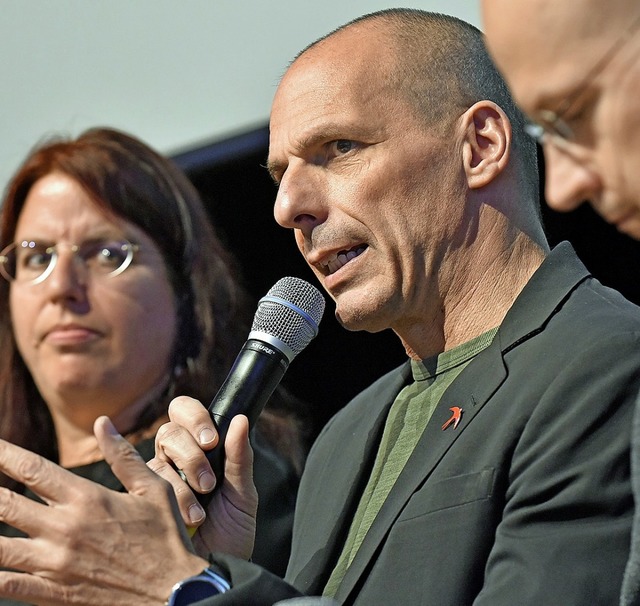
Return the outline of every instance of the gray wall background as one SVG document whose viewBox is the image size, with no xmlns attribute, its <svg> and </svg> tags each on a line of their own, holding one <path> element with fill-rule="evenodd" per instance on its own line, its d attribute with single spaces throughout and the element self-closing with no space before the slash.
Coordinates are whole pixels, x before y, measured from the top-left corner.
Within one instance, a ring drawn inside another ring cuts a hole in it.
<svg viewBox="0 0 640 606">
<path fill-rule="evenodd" d="M 168 155 L 249 130 L 266 122 L 273 93 L 285 66 L 302 47 L 337 26 L 364 13 L 393 6 L 408 6 L 449 13 L 479 26 L 479 11 L 476 0 L 429 0 L 400 2 L 367 0 L 161 0 L 0 0 L 0 189 L 31 148 L 44 137 L 57 132 L 74 135 L 91 126 L 108 125 L 127 130 Z"/>
</svg>

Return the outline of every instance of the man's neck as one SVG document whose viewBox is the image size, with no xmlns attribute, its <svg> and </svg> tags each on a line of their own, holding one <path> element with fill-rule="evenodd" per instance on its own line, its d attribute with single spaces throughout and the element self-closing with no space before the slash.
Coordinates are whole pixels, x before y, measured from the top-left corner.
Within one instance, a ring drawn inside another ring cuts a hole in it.
<svg viewBox="0 0 640 606">
<path fill-rule="evenodd" d="M 413 359 L 423 359 L 458 346 L 500 325 L 519 294 L 546 257 L 547 252 L 527 237 L 523 236 L 515 240 L 512 245 L 494 254 L 479 249 L 475 255 L 468 255 L 469 262 L 460 273 L 460 278 L 449 285 L 437 318 L 430 317 L 426 322 L 415 321 L 394 330 L 401 340 L 409 357 Z"/>
</svg>

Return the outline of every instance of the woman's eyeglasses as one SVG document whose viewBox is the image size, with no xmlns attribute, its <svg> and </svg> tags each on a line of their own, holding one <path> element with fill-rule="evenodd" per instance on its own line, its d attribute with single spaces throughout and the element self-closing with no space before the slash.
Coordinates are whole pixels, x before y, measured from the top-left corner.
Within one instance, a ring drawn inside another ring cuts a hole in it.
<svg viewBox="0 0 640 606">
<path fill-rule="evenodd" d="M 59 250 L 60 244 L 51 245 L 33 241 L 27 240 L 10 244 L 0 252 L 0 272 L 7 281 L 28 284 L 37 284 L 44 281 L 52 272 L 58 260 L 60 254 Z M 117 276 L 127 269 L 133 260 L 134 254 L 139 250 L 139 246 L 124 239 L 118 240 L 92 240 L 80 244 L 64 245 L 74 255 L 74 261 L 90 276 L 99 278 Z"/>
</svg>

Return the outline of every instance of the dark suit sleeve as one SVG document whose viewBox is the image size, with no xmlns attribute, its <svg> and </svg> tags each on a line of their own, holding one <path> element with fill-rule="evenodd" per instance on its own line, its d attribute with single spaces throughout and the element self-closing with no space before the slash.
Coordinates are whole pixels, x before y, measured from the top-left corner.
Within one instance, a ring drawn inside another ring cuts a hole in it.
<svg viewBox="0 0 640 606">
<path fill-rule="evenodd" d="M 278 601 L 303 596 L 297 590 L 280 578 L 257 565 L 234 557 L 222 554 L 213 554 L 209 559 L 218 571 L 229 580 L 232 587 L 230 591 L 211 598 L 197 602 L 193 606 L 271 606 Z"/>
<path fill-rule="evenodd" d="M 628 555 L 633 506 L 630 484 L 630 434 L 634 404 L 639 387 L 640 345 L 637 335 L 627 334 L 602 348 L 577 351 L 551 381 L 529 419 L 512 455 L 503 514 L 487 564 L 483 588 L 474 602 L 474 606 L 491 606 L 557 604 L 565 606 L 590 604 L 608 606 L 617 604 L 622 575 Z"/>
</svg>

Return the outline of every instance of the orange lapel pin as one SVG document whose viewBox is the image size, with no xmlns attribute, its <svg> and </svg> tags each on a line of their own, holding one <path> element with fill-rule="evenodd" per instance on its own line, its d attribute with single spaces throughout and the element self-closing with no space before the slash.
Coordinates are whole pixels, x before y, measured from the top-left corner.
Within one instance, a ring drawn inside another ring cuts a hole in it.
<svg viewBox="0 0 640 606">
<path fill-rule="evenodd" d="M 455 406 L 448 409 L 452 411 L 452 415 L 442 426 L 442 431 L 446 430 L 449 426 L 453 424 L 453 428 L 456 429 L 462 417 L 463 409 L 457 406 Z"/>
</svg>

